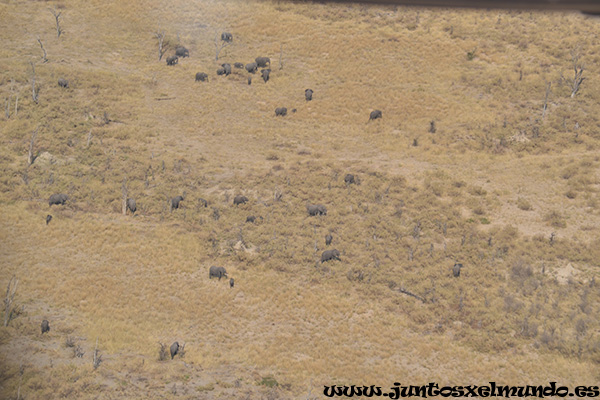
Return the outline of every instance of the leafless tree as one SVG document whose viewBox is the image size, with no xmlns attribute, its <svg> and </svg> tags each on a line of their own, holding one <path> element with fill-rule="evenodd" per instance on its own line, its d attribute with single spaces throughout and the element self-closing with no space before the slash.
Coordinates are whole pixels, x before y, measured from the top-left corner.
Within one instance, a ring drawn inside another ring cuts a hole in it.
<svg viewBox="0 0 600 400">
<path fill-rule="evenodd" d="M 36 128 L 36 129 L 33 133 L 32 131 L 32 135 L 29 148 L 28 157 L 28 165 L 32 165 L 35 160 L 38 157 L 34 156 L 33 151 L 34 145 L 38 130 L 38 128 Z"/>
<path fill-rule="evenodd" d="M 35 70 L 33 62 L 30 62 L 30 64 L 32 68 L 32 96 L 33 100 L 37 105 L 39 95 L 36 91 L 35 80 L 36 79 L 35 74 Z"/>
<path fill-rule="evenodd" d="M 55 18 L 56 22 L 57 38 L 59 38 L 63 31 L 61 27 L 60 26 L 60 17 L 62 13 L 63 12 L 58 12 L 57 13 L 56 8 L 52 9 L 50 9 L 50 11 L 53 15 Z"/>
<path fill-rule="evenodd" d="M 41 47 L 42 52 L 43 50 L 43 55 L 42 62 L 44 63 L 48 62 L 47 55 L 46 51 L 41 40 L 39 36 L 37 36 L 37 40 Z"/>
<path fill-rule="evenodd" d="M 547 111 L 547 106 L 548 100 L 551 90 L 551 82 L 548 82 L 546 89 L 546 91 L 543 108 L 542 119 L 544 119 Z"/>
<path fill-rule="evenodd" d="M 220 52 L 226 47 L 230 45 L 233 42 L 222 40 L 220 41 L 218 32 L 217 34 L 216 32 L 214 42 L 215 42 L 216 56 L 216 61 L 218 61 Z"/>
<path fill-rule="evenodd" d="M 279 64 L 280 68 L 278 69 L 282 70 L 284 65 L 283 62 L 283 44 L 280 44 L 280 49 Z"/>
<path fill-rule="evenodd" d="M 164 31 L 157 30 L 154 34 L 158 41 L 158 59 L 160 62 L 167 49 L 167 47 L 164 42 L 164 41 L 166 34 Z"/>
<path fill-rule="evenodd" d="M 92 137 L 92 130 L 90 129 L 88 133 L 87 140 L 86 148 L 87 147 L 89 148 L 93 135 Z"/>
<path fill-rule="evenodd" d="M 98 368 L 102 361 L 102 356 L 103 355 L 99 354 L 98 345 L 98 339 L 97 337 L 96 344 L 93 356 L 93 364 L 94 370 Z"/>
<path fill-rule="evenodd" d="M 16 292 L 18 284 L 18 280 L 14 275 L 10 280 L 7 286 L 6 296 L 4 300 L 5 305 L 4 324 L 5 328 L 7 326 L 9 321 L 10 321 L 15 310 L 14 303 L 14 299 Z"/>
<path fill-rule="evenodd" d="M 158 343 L 160 347 L 159 350 L 159 361 L 164 361 L 168 359 L 168 352 L 167 345 L 160 342 Z"/>
<path fill-rule="evenodd" d="M 565 78 L 561 72 L 561 81 L 564 85 L 568 87 L 571 92 L 571 99 L 575 96 L 579 90 L 581 83 L 586 79 L 582 76 L 584 69 L 584 65 L 580 63 L 580 54 L 579 50 L 572 50 L 571 53 L 572 62 L 573 64 L 574 74 L 573 78 L 569 79 Z"/>
<path fill-rule="evenodd" d="M 125 215 L 126 215 L 127 207 L 127 192 L 128 194 L 127 185 L 127 178 L 125 178 L 123 179 L 122 188 L 122 214 Z"/>
</svg>

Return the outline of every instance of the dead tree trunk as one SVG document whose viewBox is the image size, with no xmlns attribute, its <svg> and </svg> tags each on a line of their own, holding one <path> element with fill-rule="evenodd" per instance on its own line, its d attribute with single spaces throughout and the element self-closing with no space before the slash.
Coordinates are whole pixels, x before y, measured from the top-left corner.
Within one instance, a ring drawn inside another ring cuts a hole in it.
<svg viewBox="0 0 600 400">
<path fill-rule="evenodd" d="M 58 12 L 58 14 L 55 7 L 54 9 L 50 9 L 51 12 L 55 18 L 56 22 L 57 38 L 60 38 L 60 36 L 63 31 L 61 27 L 60 26 L 60 17 L 62 13 L 63 12 Z"/>
<path fill-rule="evenodd" d="M 46 51 L 41 40 L 39 36 L 38 35 L 37 40 L 41 47 L 41 49 L 43 52 L 43 60 L 42 58 L 43 63 L 44 63 L 48 62 L 47 55 Z"/>
<path fill-rule="evenodd" d="M 283 68 L 283 44 L 281 44 L 280 47 L 279 65 L 279 69 L 282 70 Z"/>
<path fill-rule="evenodd" d="M 233 42 L 223 41 L 221 42 L 223 43 L 219 43 L 219 35 L 220 34 L 216 33 L 215 38 L 215 42 L 216 56 L 215 60 L 218 61 L 220 52 L 226 47 L 232 43 Z"/>
<path fill-rule="evenodd" d="M 18 284 L 18 280 L 13 276 L 10 280 L 7 287 L 6 296 L 4 300 L 5 306 L 4 323 L 5 328 L 11 319 L 14 311 L 14 299 L 16 292 Z M 13 284 L 14 281 L 14 286 Z"/>
<path fill-rule="evenodd" d="M 30 62 L 32 69 L 32 98 L 33 100 L 37 105 L 38 101 L 38 93 L 36 92 L 35 81 L 35 70 L 33 62 Z"/>
<path fill-rule="evenodd" d="M 164 45 L 164 41 L 166 34 L 164 31 L 158 31 L 153 35 L 157 38 L 158 42 L 158 60 L 161 61 L 163 56 L 168 48 Z"/>
<path fill-rule="evenodd" d="M 34 143 L 37 135 L 38 129 L 36 129 L 32 134 L 32 135 L 29 148 L 28 157 L 28 165 L 32 165 L 36 158 L 33 153 Z"/>
<path fill-rule="evenodd" d="M 581 83 L 586 79 L 582 76 L 584 69 L 583 64 L 580 64 L 579 61 L 580 55 L 578 51 L 571 51 L 572 61 L 573 63 L 574 75 L 572 79 L 568 79 L 564 77 L 561 72 L 561 80 L 565 86 L 567 86 L 571 92 L 571 99 L 575 96 L 579 90 Z"/>
<path fill-rule="evenodd" d="M 127 178 L 125 178 L 123 179 L 122 190 L 122 214 L 125 215 L 126 215 L 127 209 Z"/>
<path fill-rule="evenodd" d="M 547 105 L 549 96 L 551 89 L 551 82 L 548 82 L 546 89 L 546 91 L 543 108 L 542 119 L 544 119 L 547 111 Z"/>
</svg>

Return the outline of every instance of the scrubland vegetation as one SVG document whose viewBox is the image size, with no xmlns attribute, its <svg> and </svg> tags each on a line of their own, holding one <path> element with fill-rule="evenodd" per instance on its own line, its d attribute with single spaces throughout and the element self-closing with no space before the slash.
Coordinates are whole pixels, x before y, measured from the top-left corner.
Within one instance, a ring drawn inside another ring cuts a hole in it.
<svg viewBox="0 0 600 400">
<path fill-rule="evenodd" d="M 0 4 L 0 97 L 4 111 L 0 117 L 0 288 L 19 279 L 6 327 L 0 327 L 0 392 L 3 398 L 111 398 L 254 399 L 321 398 L 323 385 L 464 384 L 537 384 L 594 385 L 600 378 L 599 228 L 600 104 L 598 19 L 577 14 L 429 9 L 359 5 L 224 1 L 74 1 L 59 2 L 7 1 Z M 238 68 L 228 77 L 215 75 L 220 63 L 250 62 L 259 56 L 270 56 L 272 72 L 268 84 Z M 173 67 L 158 59 L 157 32 L 164 31 L 168 57 L 182 44 L 191 52 Z M 225 267 L 235 286 L 207 276 L 211 264 Z M 137 203 L 136 214 L 121 214 L 123 185 Z M 235 38 L 215 59 L 215 37 L 226 30 Z M 338 248 L 342 260 L 319 263 L 322 250 Z M 327 216 L 308 216 L 306 204 L 325 204 Z M 65 206 L 47 206 L 53 193 L 65 193 L 70 197 Z M 185 355 L 167 355 L 172 342 L 185 343 Z M 179 209 L 170 212 L 168 199 L 186 193 Z M 248 196 L 249 203 L 233 207 L 234 196 Z M 346 173 L 357 175 L 360 184 L 344 184 Z M 464 265 L 459 278 L 451 276 L 455 261 Z M 209 82 L 194 82 L 196 72 L 207 72 Z M 383 118 L 368 122 L 371 110 L 382 110 Z M 288 116 L 275 118 L 276 107 L 288 107 Z M 41 320 L 50 322 L 50 332 L 41 335 Z M 315 90 L 311 103 L 303 97 L 307 87 Z M 36 103 L 32 95 L 33 64 L 35 71 Z M 68 79 L 69 88 L 58 87 L 58 78 Z M 578 72 L 584 79 L 573 95 Z M 325 247 L 326 234 L 333 235 L 332 245 Z"/>
</svg>

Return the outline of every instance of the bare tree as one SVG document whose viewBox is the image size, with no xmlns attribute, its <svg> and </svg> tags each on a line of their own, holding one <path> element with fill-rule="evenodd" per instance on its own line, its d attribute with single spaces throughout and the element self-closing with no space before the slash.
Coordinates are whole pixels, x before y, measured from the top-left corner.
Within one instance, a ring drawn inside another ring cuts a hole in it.
<svg viewBox="0 0 600 400">
<path fill-rule="evenodd" d="M 157 30 L 154 34 L 158 41 L 158 59 L 160 62 L 167 49 L 167 47 L 164 42 L 164 41 L 166 34 L 164 31 Z"/>
<path fill-rule="evenodd" d="M 32 69 L 32 96 L 33 100 L 37 105 L 38 101 L 38 95 L 40 95 L 36 92 L 35 79 L 36 79 L 35 74 L 35 70 L 33 62 L 30 62 Z"/>
<path fill-rule="evenodd" d="M 126 215 L 127 207 L 127 191 L 128 193 L 127 186 L 127 178 L 125 178 L 123 179 L 122 188 L 122 214 L 125 215 Z"/>
<path fill-rule="evenodd" d="M 47 55 L 46 51 L 41 40 L 39 36 L 37 36 L 37 40 L 41 47 L 42 52 L 43 50 L 43 55 L 42 62 L 44 63 L 48 62 Z"/>
<path fill-rule="evenodd" d="M 28 165 L 32 165 L 36 158 L 37 158 L 33 153 L 34 144 L 37 134 L 39 128 L 35 128 L 37 129 L 33 132 L 32 131 L 32 135 L 29 148 L 28 157 Z"/>
<path fill-rule="evenodd" d="M 227 41 L 223 40 L 219 41 L 219 35 L 220 34 L 216 33 L 214 41 L 215 41 L 216 57 L 216 61 L 218 61 L 220 52 L 226 47 L 230 45 L 233 41 Z"/>
<path fill-rule="evenodd" d="M 283 44 L 280 44 L 280 49 L 279 64 L 280 68 L 278 69 L 282 70 L 284 65 L 283 64 Z"/>
<path fill-rule="evenodd" d="M 7 286 L 6 296 L 4 300 L 5 305 L 4 326 L 6 327 L 11 319 L 13 314 L 15 310 L 14 303 L 14 299 L 16 292 L 18 284 L 18 280 L 14 275 L 10 280 Z"/>
<path fill-rule="evenodd" d="M 63 12 L 58 12 L 57 13 L 56 8 L 52 9 L 50 9 L 50 11 L 53 15 L 55 18 L 56 22 L 57 38 L 60 38 L 60 36 L 63 31 L 61 27 L 60 26 L 60 17 L 62 13 Z"/>
<path fill-rule="evenodd" d="M 92 137 L 92 130 L 90 129 L 88 133 L 87 140 L 87 142 L 86 147 L 89 148 L 93 135 Z"/>
<path fill-rule="evenodd" d="M 94 370 L 97 369 L 102 361 L 102 356 L 103 355 L 99 354 L 98 347 L 98 338 L 97 338 L 94 352 L 93 357 L 93 364 Z"/>
<path fill-rule="evenodd" d="M 580 63 L 580 55 L 579 50 L 572 50 L 571 53 L 572 62 L 573 64 L 574 74 L 573 78 L 569 79 L 565 78 L 561 72 L 561 81 L 564 85 L 568 87 L 571 92 L 571 98 L 573 98 L 579 90 L 581 83 L 586 79 L 582 76 L 584 69 L 584 65 Z"/>
<path fill-rule="evenodd" d="M 544 119 L 547 111 L 547 106 L 548 100 L 551 90 L 551 82 L 548 82 L 546 89 L 546 91 L 543 108 L 542 119 Z"/>
</svg>

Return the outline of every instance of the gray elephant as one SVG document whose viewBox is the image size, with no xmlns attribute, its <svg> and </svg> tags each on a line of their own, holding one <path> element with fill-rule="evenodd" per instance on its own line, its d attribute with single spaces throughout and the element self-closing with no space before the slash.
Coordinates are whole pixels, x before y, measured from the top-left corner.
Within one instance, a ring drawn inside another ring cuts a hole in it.
<svg viewBox="0 0 600 400">
<path fill-rule="evenodd" d="M 322 254 L 321 259 L 321 263 L 331 260 L 336 260 L 341 261 L 340 257 L 340 253 L 337 249 L 333 249 L 331 250 L 325 250 Z"/>
<path fill-rule="evenodd" d="M 226 75 L 226 69 L 223 67 L 219 67 L 217 70 L 217 75 Z"/>
<path fill-rule="evenodd" d="M 126 202 L 126 208 L 131 211 L 131 212 L 133 215 L 136 211 L 136 203 L 135 199 L 131 198 L 128 198 Z"/>
<path fill-rule="evenodd" d="M 351 174 L 347 174 L 344 179 L 344 180 L 347 185 L 351 184 L 355 184 L 356 182 L 355 176 Z"/>
<path fill-rule="evenodd" d="M 325 206 L 321 205 L 309 205 L 311 204 L 307 205 L 307 210 L 309 214 L 309 215 L 313 216 L 318 215 L 327 215 L 327 210 Z"/>
<path fill-rule="evenodd" d="M 326 246 L 329 246 L 332 242 L 332 240 L 333 238 L 331 234 L 327 234 L 325 238 L 326 242 Z"/>
<path fill-rule="evenodd" d="M 287 108 L 285 107 L 280 107 L 275 109 L 275 116 L 286 116 L 287 114 Z"/>
<path fill-rule="evenodd" d="M 203 82 L 208 81 L 208 76 L 206 73 L 202 72 L 198 72 L 195 77 L 195 81 L 197 82 L 199 81 Z"/>
<path fill-rule="evenodd" d="M 249 76 L 248 79 L 248 85 L 251 85 L 252 81 L 252 77 Z"/>
<path fill-rule="evenodd" d="M 261 75 L 265 83 L 269 80 L 269 76 L 270 76 L 271 69 L 265 69 L 261 70 Z"/>
<path fill-rule="evenodd" d="M 306 89 L 305 91 L 305 95 L 306 101 L 310 101 L 312 100 L 313 92 L 314 94 L 313 90 L 309 89 Z"/>
<path fill-rule="evenodd" d="M 234 286 L 234 278 L 231 278 L 229 282 L 230 284 L 230 288 L 233 288 Z"/>
<path fill-rule="evenodd" d="M 189 57 L 189 50 L 186 48 L 182 46 L 180 46 L 176 48 L 175 56 L 182 57 L 182 58 Z"/>
<path fill-rule="evenodd" d="M 252 73 L 256 73 L 258 66 L 256 62 L 251 63 L 247 64 L 246 64 L 245 68 L 247 72 Z"/>
<path fill-rule="evenodd" d="M 68 88 L 69 86 L 69 84 L 67 80 L 63 78 L 59 78 L 58 81 L 58 85 L 63 88 Z"/>
<path fill-rule="evenodd" d="M 169 56 L 171 57 L 167 57 L 166 62 L 168 66 L 173 66 L 177 64 L 178 62 L 178 57 L 176 56 Z"/>
<path fill-rule="evenodd" d="M 52 215 L 47 215 L 46 220 L 46 225 L 50 224 L 49 223 L 52 219 L 53 218 Z"/>
<path fill-rule="evenodd" d="M 171 359 L 173 359 L 175 355 L 177 355 L 179 351 L 180 347 L 179 343 L 178 342 L 174 342 L 170 347 L 170 351 Z"/>
<path fill-rule="evenodd" d="M 225 63 L 221 65 L 225 70 L 225 75 L 227 76 L 231 74 L 232 69 L 230 64 L 229 63 Z"/>
<path fill-rule="evenodd" d="M 247 202 L 248 202 L 248 198 L 242 195 L 236 195 L 233 201 L 234 206 L 235 205 L 244 204 Z"/>
<path fill-rule="evenodd" d="M 258 67 L 263 68 L 270 66 L 270 58 L 266 57 L 257 57 L 255 60 L 256 63 Z"/>
<path fill-rule="evenodd" d="M 49 322 L 48 320 L 44 319 L 41 324 L 41 332 L 42 334 L 46 333 L 50 331 Z"/>
<path fill-rule="evenodd" d="M 370 115 L 369 121 L 374 120 L 380 118 L 382 118 L 382 112 L 379 110 L 375 110 L 371 112 Z"/>
<path fill-rule="evenodd" d="M 235 64 L 234 62 L 234 67 L 238 69 L 242 69 L 244 68 L 244 64 L 240 62 L 236 62 Z"/>
<path fill-rule="evenodd" d="M 171 199 L 171 211 L 174 209 L 178 209 L 180 205 L 180 202 L 184 200 L 184 197 L 182 196 L 178 196 Z"/>
<path fill-rule="evenodd" d="M 460 276 L 461 268 L 464 266 L 460 263 L 455 263 L 455 264 L 453 267 L 453 275 L 454 277 L 458 277 Z"/>
<path fill-rule="evenodd" d="M 227 278 L 227 273 L 225 268 L 223 267 L 211 266 L 209 270 L 209 279 L 212 279 L 212 277 L 219 277 L 219 281 L 222 278 Z"/>
<path fill-rule="evenodd" d="M 65 194 L 54 194 L 50 196 L 49 201 L 49 206 L 56 205 L 64 205 L 68 199 L 68 196 Z"/>
<path fill-rule="evenodd" d="M 225 42 L 232 42 L 233 38 L 233 35 L 231 33 L 227 32 L 223 32 L 221 36 L 221 40 Z"/>
</svg>

